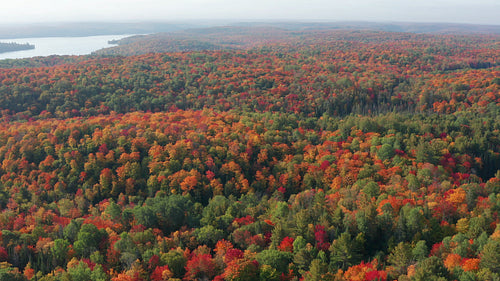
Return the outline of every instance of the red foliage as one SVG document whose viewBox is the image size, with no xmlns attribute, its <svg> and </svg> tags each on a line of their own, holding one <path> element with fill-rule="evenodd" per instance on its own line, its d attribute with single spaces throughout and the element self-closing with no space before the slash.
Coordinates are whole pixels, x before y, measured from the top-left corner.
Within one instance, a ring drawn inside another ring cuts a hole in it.
<svg viewBox="0 0 500 281">
<path fill-rule="evenodd" d="M 160 259 L 158 255 L 152 255 L 148 262 L 148 268 L 152 269 L 157 267 L 159 264 L 160 263 Z"/>
<path fill-rule="evenodd" d="M 151 273 L 150 278 L 153 281 L 160 281 L 165 280 L 163 273 L 166 271 L 169 271 L 169 269 L 167 265 L 163 265 L 165 266 L 156 266 L 153 272 Z"/>
<path fill-rule="evenodd" d="M 320 168 L 320 169 L 324 171 L 325 170 L 329 167 L 331 163 L 327 160 L 325 160 L 321 163 Z"/>
<path fill-rule="evenodd" d="M 7 261 L 8 257 L 8 254 L 5 248 L 0 246 L 0 261 Z"/>
<path fill-rule="evenodd" d="M 92 270 L 93 270 L 96 264 L 89 259 L 84 258 L 80 260 L 85 263 L 86 263 L 88 267 Z"/>
<path fill-rule="evenodd" d="M 238 227 L 250 224 L 255 222 L 255 219 L 249 215 L 247 215 L 247 216 L 239 218 L 235 218 L 233 221 L 233 225 L 234 224 L 236 223 Z"/>
<path fill-rule="evenodd" d="M 239 250 L 241 249 L 236 249 L 232 248 L 234 249 L 228 249 L 224 257 L 224 262 L 227 264 L 231 263 L 234 260 L 238 259 L 242 259 L 244 255 L 243 251 Z"/>
<path fill-rule="evenodd" d="M 187 263 L 186 267 L 186 273 L 183 280 L 189 280 L 202 279 L 206 278 L 211 279 L 216 275 L 216 266 L 210 254 L 202 254 L 198 255 L 194 255 Z"/>
<path fill-rule="evenodd" d="M 366 281 L 383 281 L 387 280 L 387 272 L 384 271 L 374 270 L 366 273 L 365 278 Z"/>
<path fill-rule="evenodd" d="M 288 236 L 283 239 L 278 247 L 281 251 L 289 252 L 293 252 L 293 245 L 294 239 Z"/>
<path fill-rule="evenodd" d="M 431 249 L 429 257 L 430 256 L 436 256 L 440 257 L 444 249 L 443 246 L 443 242 L 439 242 L 434 244 Z"/>
<path fill-rule="evenodd" d="M 326 251 L 329 249 L 331 243 L 327 242 L 328 237 L 324 226 L 320 225 L 316 225 L 315 228 L 315 237 L 317 244 L 316 242 L 316 247 L 321 250 Z"/>
</svg>

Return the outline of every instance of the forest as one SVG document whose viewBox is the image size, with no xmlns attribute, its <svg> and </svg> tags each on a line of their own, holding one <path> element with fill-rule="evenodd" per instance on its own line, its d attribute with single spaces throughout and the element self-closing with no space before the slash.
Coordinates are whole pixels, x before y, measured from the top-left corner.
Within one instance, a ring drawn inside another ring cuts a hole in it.
<svg viewBox="0 0 500 281">
<path fill-rule="evenodd" d="M 85 56 L 56 56 L 0 61 L 0 280 L 75 281 L 244 280 L 500 280 L 500 34 L 438 35 L 395 32 L 342 30 L 288 31 L 259 29 L 243 33 L 222 32 L 225 36 L 181 36 L 121 45 L 128 53 Z"/>
</svg>

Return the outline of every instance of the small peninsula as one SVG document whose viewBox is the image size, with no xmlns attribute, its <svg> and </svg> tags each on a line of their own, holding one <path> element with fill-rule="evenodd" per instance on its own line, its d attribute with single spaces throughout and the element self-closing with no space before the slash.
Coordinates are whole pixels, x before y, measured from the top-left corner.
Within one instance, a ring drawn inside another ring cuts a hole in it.
<svg viewBox="0 0 500 281">
<path fill-rule="evenodd" d="M 0 42 L 0 53 L 1 53 L 26 50 L 35 49 L 35 45 L 32 45 L 28 43 L 22 44 L 12 42 L 8 43 Z"/>
</svg>

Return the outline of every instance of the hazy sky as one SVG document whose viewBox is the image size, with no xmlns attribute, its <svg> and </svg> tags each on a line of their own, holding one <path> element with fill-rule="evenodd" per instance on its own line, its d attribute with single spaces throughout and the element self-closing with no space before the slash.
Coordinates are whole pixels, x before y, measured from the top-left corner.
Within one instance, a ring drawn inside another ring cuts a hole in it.
<svg viewBox="0 0 500 281">
<path fill-rule="evenodd" d="M 447 22 L 493 24 L 500 24 L 500 0 L 320 0 L 188 0 L 3 0 L 0 6 L 0 23 L 25 22 L 84 21 L 127 21 L 217 19 L 246 20 L 326 20 L 335 21 L 339 20 L 433 22 Z"/>
</svg>

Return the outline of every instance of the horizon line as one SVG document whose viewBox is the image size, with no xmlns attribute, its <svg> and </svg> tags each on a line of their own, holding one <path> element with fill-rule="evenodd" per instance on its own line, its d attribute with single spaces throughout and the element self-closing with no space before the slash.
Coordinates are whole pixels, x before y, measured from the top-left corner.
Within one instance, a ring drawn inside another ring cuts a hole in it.
<svg viewBox="0 0 500 281">
<path fill-rule="evenodd" d="M 25 25 L 48 24 L 181 24 L 207 22 L 232 23 L 304 23 L 322 23 L 326 24 L 331 23 L 335 23 L 339 24 L 346 23 L 384 24 L 430 24 L 453 25 L 493 26 L 500 26 L 500 23 L 481 23 L 441 21 L 409 21 L 387 20 L 353 20 L 317 19 L 254 19 L 223 19 L 211 18 L 201 19 L 186 19 L 164 20 L 159 19 L 145 20 L 134 19 L 126 20 L 81 20 L 37 21 L 2 22 L 0 22 L 0 25 Z"/>
</svg>

